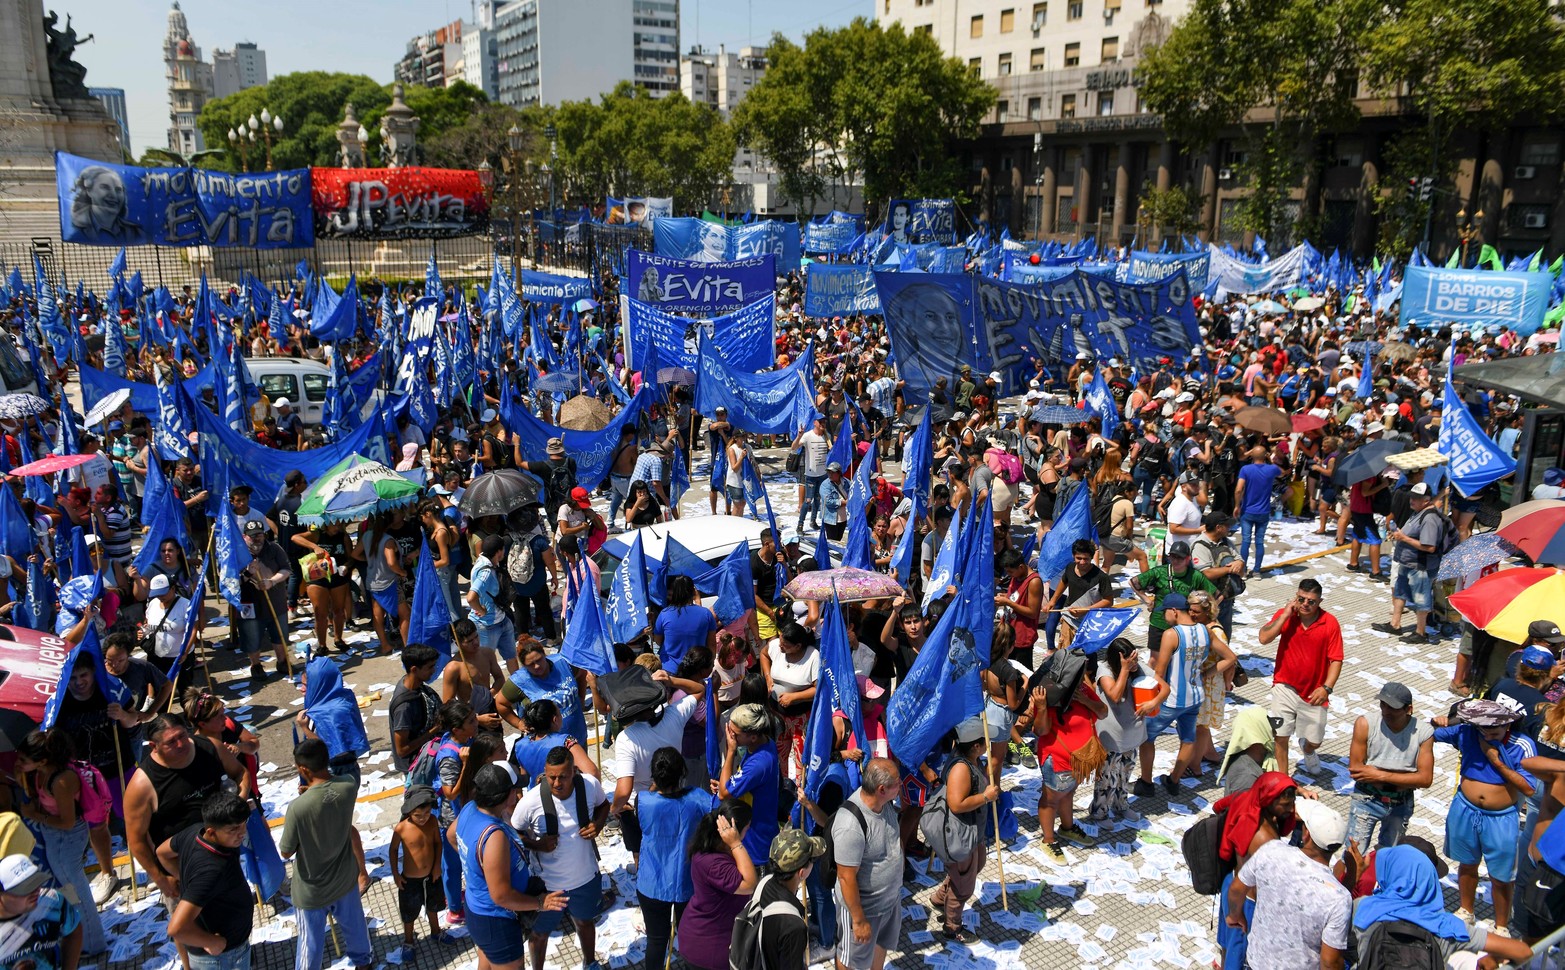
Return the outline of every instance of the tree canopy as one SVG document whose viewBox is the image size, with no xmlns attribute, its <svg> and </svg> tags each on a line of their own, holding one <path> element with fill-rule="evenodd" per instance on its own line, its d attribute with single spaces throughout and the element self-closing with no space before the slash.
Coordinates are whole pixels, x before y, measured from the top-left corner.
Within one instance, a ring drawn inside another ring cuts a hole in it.
<svg viewBox="0 0 1565 970">
<path fill-rule="evenodd" d="M 802 47 L 777 34 L 767 52 L 771 66 L 736 110 L 734 124 L 742 143 L 763 154 L 779 173 L 781 193 L 805 212 L 834 185 L 847 186 L 862 177 L 867 199 L 958 196 L 965 181 L 956 149 L 959 142 L 977 136 L 979 123 L 995 102 L 995 91 L 958 60 L 944 56 L 933 37 L 857 18 L 846 27 L 811 31 Z"/>
</svg>

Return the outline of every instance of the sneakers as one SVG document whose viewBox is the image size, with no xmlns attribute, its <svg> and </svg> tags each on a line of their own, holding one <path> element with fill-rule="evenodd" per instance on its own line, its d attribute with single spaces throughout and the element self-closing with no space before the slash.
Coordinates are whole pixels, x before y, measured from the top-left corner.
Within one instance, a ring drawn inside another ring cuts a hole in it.
<svg viewBox="0 0 1565 970">
<path fill-rule="evenodd" d="M 1146 798 L 1155 796 L 1157 792 L 1157 786 L 1151 781 L 1138 779 L 1132 786 L 1132 793 L 1135 797 L 1142 798 Z"/>
<path fill-rule="evenodd" d="M 96 904 L 100 906 L 104 905 L 114 896 L 118 881 L 117 874 L 111 870 L 99 873 L 91 882 L 90 886 L 93 899 Z"/>
<path fill-rule="evenodd" d="M 1177 797 L 1181 794 L 1179 781 L 1172 778 L 1171 776 L 1165 775 L 1161 781 L 1161 785 L 1165 792 L 1171 797 Z"/>
<path fill-rule="evenodd" d="M 1063 865 L 1067 863 L 1067 858 L 1060 843 L 1056 841 L 1045 845 L 1042 850 L 1044 856 L 1046 860 L 1054 864 Z"/>
<path fill-rule="evenodd" d="M 1458 908 L 1454 913 L 1454 915 L 1468 925 L 1473 925 L 1474 921 L 1474 913 L 1464 908 Z"/>
<path fill-rule="evenodd" d="M 835 952 L 833 948 L 824 946 L 811 942 L 810 944 L 807 965 L 812 966 L 833 960 Z"/>
<path fill-rule="evenodd" d="M 1372 623 L 1371 628 L 1376 631 L 1382 633 L 1395 636 L 1401 636 L 1404 632 L 1401 627 L 1392 625 L 1388 622 Z"/>
<path fill-rule="evenodd" d="M 448 930 L 442 932 L 435 937 L 438 944 L 451 946 L 460 945 L 463 940 Z"/>
<path fill-rule="evenodd" d="M 1061 827 L 1057 829 L 1057 838 L 1085 848 L 1090 847 L 1094 844 L 1093 840 L 1078 826 L 1073 823 L 1070 827 Z"/>
<path fill-rule="evenodd" d="M 1439 637 L 1431 633 L 1420 633 L 1413 631 L 1407 633 L 1400 638 L 1404 643 L 1424 645 L 1434 644 L 1439 642 Z"/>
<path fill-rule="evenodd" d="M 1319 772 L 1320 768 L 1320 761 L 1317 753 L 1310 752 L 1305 754 L 1301 762 L 1301 766 L 1304 770 L 1313 774 Z"/>
<path fill-rule="evenodd" d="M 263 666 L 259 663 L 254 663 L 250 665 L 250 675 L 253 680 L 259 681 L 266 679 L 266 672 Z"/>
<path fill-rule="evenodd" d="M 465 925 L 465 913 L 448 910 L 446 913 L 446 924 L 450 927 L 461 926 Z"/>
<path fill-rule="evenodd" d="M 1011 742 L 1007 750 L 1024 768 L 1033 769 L 1038 768 L 1038 762 L 1035 754 L 1029 746 L 1016 742 Z"/>
</svg>

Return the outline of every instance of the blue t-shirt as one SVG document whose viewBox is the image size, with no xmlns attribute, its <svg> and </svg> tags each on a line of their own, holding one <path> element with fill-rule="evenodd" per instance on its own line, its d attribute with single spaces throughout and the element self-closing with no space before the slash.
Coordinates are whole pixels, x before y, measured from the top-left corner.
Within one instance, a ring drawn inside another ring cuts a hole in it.
<svg viewBox="0 0 1565 970">
<path fill-rule="evenodd" d="M 529 788 L 537 784 L 543 776 L 547 755 L 553 748 L 565 745 L 569 735 L 563 733 L 554 733 L 538 738 L 520 737 L 514 742 L 512 750 L 512 760 L 527 776 L 526 784 Z"/>
<path fill-rule="evenodd" d="M 636 875 L 637 892 L 649 898 L 666 902 L 687 902 L 694 893 L 689 861 L 686 851 L 697 824 L 718 803 L 714 795 L 699 789 L 688 789 L 675 799 L 655 792 L 642 792 L 637 796 L 636 811 L 642 834 L 642 851 Z"/>
<path fill-rule="evenodd" d="M 1498 770 L 1489 763 L 1480 746 L 1480 729 L 1468 724 L 1459 724 L 1435 729 L 1433 737 L 1436 741 L 1452 744 L 1460 753 L 1462 778 L 1495 785 L 1505 785 L 1505 780 Z M 1500 743 L 1494 745 L 1507 767 L 1520 774 L 1536 792 L 1538 781 L 1521 767 L 1521 760 L 1534 756 L 1535 750 L 1530 739 L 1513 733 Z"/>
<path fill-rule="evenodd" d="M 1259 464 L 1252 462 L 1242 467 L 1239 472 L 1239 479 L 1245 483 L 1245 488 L 1242 514 L 1265 515 L 1270 513 L 1273 486 L 1283 472 L 1283 468 L 1268 462 Z"/>
<path fill-rule="evenodd" d="M 499 838 L 506 841 L 510 848 L 511 886 L 525 892 L 530 875 L 519 838 L 507 823 L 480 811 L 475 803 L 468 803 L 457 816 L 457 843 L 463 878 L 465 912 L 495 917 L 512 917 L 513 913 L 495 903 L 490 895 L 479 854 L 481 849 L 487 846 L 487 839 Z M 485 832 L 494 831 L 485 838 Z"/>
<path fill-rule="evenodd" d="M 755 866 L 760 867 L 768 861 L 771 843 L 779 830 L 778 811 L 780 780 L 779 766 L 775 744 L 763 743 L 760 748 L 748 753 L 738 770 L 730 779 L 727 787 L 730 795 L 741 798 L 747 797 L 752 809 L 752 821 L 742 841 Z"/>
<path fill-rule="evenodd" d="M 701 605 L 689 605 L 665 608 L 659 614 L 653 631 L 664 638 L 658 654 L 665 668 L 671 670 L 676 667 L 691 646 L 705 646 L 709 636 L 717 631 L 717 624 L 712 611 Z"/>
<path fill-rule="evenodd" d="M 476 595 L 485 612 L 481 616 L 470 608 L 466 616 L 476 625 L 481 628 L 496 625 L 506 619 L 506 615 L 500 607 L 497 600 L 501 587 L 499 578 L 492 564 L 487 558 L 479 557 L 474 564 L 470 579 L 470 588 Z"/>
<path fill-rule="evenodd" d="M 551 668 L 548 674 L 542 677 L 535 677 L 524 667 L 520 667 L 508 678 L 529 702 L 546 698 L 553 701 L 559 709 L 562 720 L 562 729 L 583 745 L 587 745 L 587 730 L 578 685 L 568 663 L 561 659 L 555 658 L 550 661 Z"/>
</svg>

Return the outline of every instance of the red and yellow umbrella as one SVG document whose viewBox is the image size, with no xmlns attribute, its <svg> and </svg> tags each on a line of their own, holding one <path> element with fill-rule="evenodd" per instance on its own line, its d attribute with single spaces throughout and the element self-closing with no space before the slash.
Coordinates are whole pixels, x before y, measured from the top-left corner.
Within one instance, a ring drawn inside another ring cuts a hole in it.
<svg viewBox="0 0 1565 970">
<path fill-rule="evenodd" d="M 1565 626 L 1565 571 L 1549 568 L 1517 568 L 1502 570 L 1484 578 L 1450 597 L 1450 602 L 1469 622 L 1502 640 L 1517 644 L 1526 643 L 1528 626 L 1533 621 L 1547 619 Z"/>
</svg>

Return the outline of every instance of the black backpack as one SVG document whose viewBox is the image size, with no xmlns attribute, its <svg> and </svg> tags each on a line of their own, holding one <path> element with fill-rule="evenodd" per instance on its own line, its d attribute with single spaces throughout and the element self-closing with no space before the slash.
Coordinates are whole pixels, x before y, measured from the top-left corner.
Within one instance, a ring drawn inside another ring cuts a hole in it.
<svg viewBox="0 0 1565 970">
<path fill-rule="evenodd" d="M 1111 535 L 1113 507 L 1120 493 L 1120 481 L 1111 481 L 1099 486 L 1091 500 L 1093 522 L 1100 540 Z"/>
<path fill-rule="evenodd" d="M 610 710 L 610 717 L 623 724 L 666 703 L 668 696 L 663 686 L 654 681 L 647 669 L 636 664 L 596 678 L 597 689 Z"/>
<path fill-rule="evenodd" d="M 1224 878 L 1234 870 L 1234 861 L 1221 858 L 1220 846 L 1227 819 L 1227 809 L 1201 819 L 1185 831 L 1181 841 L 1181 850 L 1190 872 L 1193 888 L 1198 894 L 1210 896 L 1217 895 L 1221 890 Z"/>
<path fill-rule="evenodd" d="M 767 954 L 778 950 L 775 945 L 768 947 L 762 937 L 762 927 L 766 917 L 782 915 L 798 918 L 800 931 L 806 931 L 807 925 L 798 912 L 797 903 L 787 899 L 779 899 L 761 906 L 762 891 L 769 881 L 778 877 L 771 873 L 762 878 L 751 897 L 735 919 L 730 944 L 729 970 L 768 970 L 772 965 Z"/>
<path fill-rule="evenodd" d="M 489 442 L 494 460 L 494 466 L 492 470 L 510 468 L 514 467 L 514 454 L 512 446 L 504 442 L 492 433 L 484 432 L 483 439 Z"/>
<path fill-rule="evenodd" d="M 544 819 L 544 835 L 558 837 L 560 833 L 558 804 L 552 795 L 548 785 L 546 781 L 539 786 Z M 588 809 L 586 787 L 579 774 L 574 787 L 574 805 L 578 828 L 587 825 L 591 820 L 592 816 Z M 599 853 L 596 842 L 588 840 L 596 859 Z"/>
<path fill-rule="evenodd" d="M 1361 933 L 1353 934 L 1359 958 L 1354 965 L 1359 970 L 1441 970 L 1448 965 L 1444 948 L 1434 934 L 1425 928 L 1406 921 L 1378 921 Z"/>
<path fill-rule="evenodd" d="M 1042 686 L 1047 693 L 1047 707 L 1058 710 L 1063 709 L 1068 703 L 1085 675 L 1087 659 L 1085 654 L 1075 649 L 1057 650 L 1032 676 L 1025 691 L 1029 696 L 1034 688 Z"/>
</svg>

